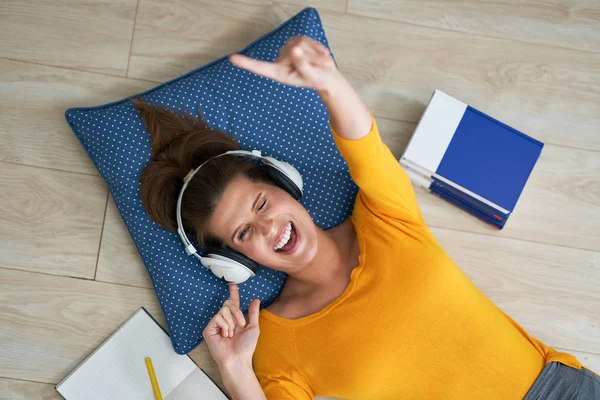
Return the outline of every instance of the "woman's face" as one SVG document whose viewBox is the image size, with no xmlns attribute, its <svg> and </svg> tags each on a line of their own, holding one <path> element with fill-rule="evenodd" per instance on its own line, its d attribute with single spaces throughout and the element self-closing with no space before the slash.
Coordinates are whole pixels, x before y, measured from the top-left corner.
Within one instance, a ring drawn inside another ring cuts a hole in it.
<svg viewBox="0 0 600 400">
<path fill-rule="evenodd" d="M 243 175 L 233 179 L 227 187 L 216 208 L 208 224 L 209 232 L 228 246 L 262 265 L 289 273 L 301 270 L 312 261 L 317 253 L 318 245 L 318 229 L 304 207 L 281 188 L 264 182 L 254 182 Z"/>
</svg>

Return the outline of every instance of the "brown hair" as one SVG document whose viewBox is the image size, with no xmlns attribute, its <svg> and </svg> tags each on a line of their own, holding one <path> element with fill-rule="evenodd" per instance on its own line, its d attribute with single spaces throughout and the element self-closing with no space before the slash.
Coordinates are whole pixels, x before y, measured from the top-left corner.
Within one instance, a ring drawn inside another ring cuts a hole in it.
<svg viewBox="0 0 600 400">
<path fill-rule="evenodd" d="M 145 102 L 140 98 L 130 100 L 140 113 L 146 128 L 150 134 L 152 153 L 151 161 L 145 167 L 140 176 L 140 195 L 142 204 L 149 216 L 160 225 L 171 231 L 177 231 L 176 208 L 179 193 L 189 172 L 209 159 L 227 151 L 240 149 L 239 143 L 227 133 L 212 129 L 204 120 L 199 110 L 196 117 L 155 104 Z M 235 177 L 243 175 L 254 181 L 272 182 L 254 163 L 242 157 L 227 156 L 217 158 L 205 164 L 188 184 L 182 199 L 181 215 L 184 228 L 188 234 L 194 233 L 199 244 L 205 246 L 222 246 L 221 242 L 207 231 L 207 224 L 229 182 Z"/>
</svg>

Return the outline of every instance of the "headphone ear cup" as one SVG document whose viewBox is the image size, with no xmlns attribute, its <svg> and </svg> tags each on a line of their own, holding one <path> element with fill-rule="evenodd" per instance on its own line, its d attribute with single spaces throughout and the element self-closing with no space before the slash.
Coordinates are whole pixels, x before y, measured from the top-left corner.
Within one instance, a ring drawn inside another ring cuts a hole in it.
<svg viewBox="0 0 600 400">
<path fill-rule="evenodd" d="M 270 165 L 263 165 L 263 170 L 279 187 L 283 189 L 290 194 L 293 198 L 297 200 L 301 198 L 302 192 L 299 188 L 287 175 L 276 168 Z"/>
<path fill-rule="evenodd" d="M 303 190 L 303 180 L 298 170 L 288 163 L 277 160 L 272 157 L 267 156 L 262 158 L 262 170 L 278 184 L 281 188 L 285 190 L 293 197 L 297 200 L 302 196 Z"/>
<path fill-rule="evenodd" d="M 241 264 L 253 272 L 252 273 L 256 274 L 259 268 L 259 264 L 240 253 L 231 250 L 214 247 L 205 248 L 206 253 L 206 257 L 208 257 L 212 254 L 227 258 L 231 260 Z"/>
</svg>

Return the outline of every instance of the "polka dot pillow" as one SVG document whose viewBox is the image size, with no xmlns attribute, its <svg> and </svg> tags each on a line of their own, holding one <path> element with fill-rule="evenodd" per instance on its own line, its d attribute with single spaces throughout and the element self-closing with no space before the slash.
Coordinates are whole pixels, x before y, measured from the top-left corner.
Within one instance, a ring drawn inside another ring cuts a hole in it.
<svg viewBox="0 0 600 400">
<path fill-rule="evenodd" d="M 264 154 L 290 163 L 298 169 L 304 180 L 304 195 L 301 201 L 317 225 L 324 229 L 337 225 L 350 215 L 357 189 L 349 177 L 346 164 L 338 152 L 331 136 L 326 108 L 314 90 L 286 86 L 235 67 L 225 57 L 141 94 L 146 101 L 155 102 L 183 111 L 200 109 L 209 124 L 214 128 L 231 133 L 245 149 L 260 149 Z M 106 182 L 147 269 L 165 315 L 174 349 L 181 354 L 189 352 L 202 342 L 202 330 L 228 297 L 228 286 L 191 256 L 187 256 L 177 234 L 163 229 L 146 215 L 139 197 L 139 175 L 151 157 L 149 136 L 138 113 L 127 99 L 113 103 L 91 108 L 67 109 L 66 119 Z M 297 35 L 306 35 L 328 46 L 318 13 L 315 9 L 307 8 L 273 31 L 249 45 L 241 53 L 258 59 L 273 61 L 286 40 Z M 242 310 L 246 312 L 252 299 L 259 298 L 262 306 L 268 306 L 277 298 L 285 280 L 285 273 L 261 266 L 256 276 L 239 285 Z"/>
</svg>

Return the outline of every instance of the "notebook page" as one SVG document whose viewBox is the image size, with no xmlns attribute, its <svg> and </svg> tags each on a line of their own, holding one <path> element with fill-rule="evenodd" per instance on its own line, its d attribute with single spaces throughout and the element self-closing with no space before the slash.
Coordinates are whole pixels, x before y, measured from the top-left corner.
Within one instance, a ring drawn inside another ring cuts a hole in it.
<svg viewBox="0 0 600 400">
<path fill-rule="evenodd" d="M 57 390 L 68 400 L 110 400 L 153 399 L 154 397 L 145 362 L 146 357 L 150 356 L 163 397 L 167 395 L 198 367 L 188 356 L 175 354 L 168 336 L 162 329 L 144 310 L 140 309 L 85 361 L 62 382 L 57 386 Z"/>
<path fill-rule="evenodd" d="M 214 383 L 207 377 L 203 371 L 198 368 L 196 368 L 188 377 L 165 398 L 165 400 L 196 400 L 200 399 L 205 400 L 229 400 Z"/>
</svg>

